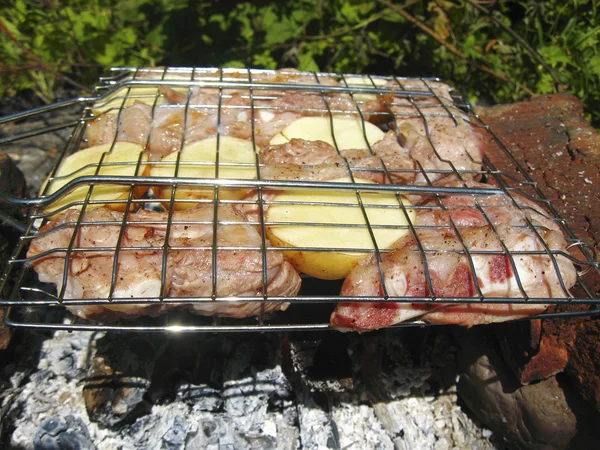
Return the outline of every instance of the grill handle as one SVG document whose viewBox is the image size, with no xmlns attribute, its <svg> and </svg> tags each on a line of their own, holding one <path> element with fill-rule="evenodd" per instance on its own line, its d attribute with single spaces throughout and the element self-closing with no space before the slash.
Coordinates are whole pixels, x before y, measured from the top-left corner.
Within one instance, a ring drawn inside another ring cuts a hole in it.
<svg viewBox="0 0 600 450">
<path fill-rule="evenodd" d="M 83 103 L 97 100 L 97 97 L 79 97 L 58 102 L 27 110 L 22 112 L 0 117 L 0 125 L 7 123 L 29 118 L 36 115 L 43 114 L 56 110 L 70 106 Z"/>
<path fill-rule="evenodd" d="M 84 105 L 96 101 L 99 97 L 80 97 L 62 101 L 6 116 L 0 118 L 0 126 L 9 123 L 13 123 L 21 120 L 25 120 L 75 105 Z M 12 134 L 0 137 L 0 145 L 6 144 L 27 138 L 75 126 L 82 120 L 80 119 L 76 120 L 69 120 L 45 127 L 35 127 L 34 129 L 18 134 Z"/>
</svg>

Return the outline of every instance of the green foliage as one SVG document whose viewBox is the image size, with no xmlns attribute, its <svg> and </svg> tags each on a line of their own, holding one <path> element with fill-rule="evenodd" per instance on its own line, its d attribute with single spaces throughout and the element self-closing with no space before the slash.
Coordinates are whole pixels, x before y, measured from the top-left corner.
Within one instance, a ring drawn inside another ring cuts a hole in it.
<svg viewBox="0 0 600 450">
<path fill-rule="evenodd" d="M 0 95 L 11 95 L 23 89 L 32 89 L 46 101 L 52 101 L 59 89 L 70 83 L 64 76 L 88 86 L 109 66 L 181 65 L 278 68 L 295 67 L 304 70 L 386 74 L 409 76 L 439 76 L 459 88 L 473 102 L 492 103 L 522 100 L 531 95 L 563 91 L 572 92 L 583 100 L 588 114 L 596 125 L 600 124 L 600 0 L 524 0 L 492 2 L 477 0 L 434 0 L 391 2 L 384 0 L 297 0 L 293 2 L 261 1 L 191 0 L 0 0 L 0 19 L 7 31 L 0 33 Z"/>
</svg>

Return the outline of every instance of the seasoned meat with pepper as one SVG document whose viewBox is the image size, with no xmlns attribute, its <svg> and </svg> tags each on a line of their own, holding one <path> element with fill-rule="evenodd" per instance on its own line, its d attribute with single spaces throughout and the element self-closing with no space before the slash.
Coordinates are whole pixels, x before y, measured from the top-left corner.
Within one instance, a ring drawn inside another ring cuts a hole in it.
<svg viewBox="0 0 600 450">
<path fill-rule="evenodd" d="M 300 278 L 291 265 L 285 261 L 280 251 L 266 251 L 266 287 L 263 278 L 263 258 L 261 237 L 257 228 L 247 223 L 242 214 L 230 205 L 219 206 L 217 223 L 214 227 L 214 211 L 212 205 L 200 205 L 194 209 L 174 212 L 169 233 L 167 255 L 164 259 L 168 214 L 143 210 L 127 216 L 118 255 L 115 251 L 124 219 L 123 214 L 103 208 L 94 209 L 86 213 L 79 228 L 65 268 L 65 256 L 79 216 L 79 211 L 71 210 L 44 226 L 31 244 L 27 257 L 33 258 L 33 266 L 42 281 L 56 284 L 59 293 L 62 287 L 64 269 L 68 268 L 64 299 L 107 299 L 113 287 L 113 299 L 140 299 L 140 304 L 109 303 L 67 306 L 73 313 L 86 319 L 103 319 L 155 315 L 180 305 L 175 303 L 147 302 L 162 296 L 173 298 L 201 298 L 209 302 L 183 302 L 183 306 L 198 314 L 243 317 L 285 309 L 289 304 L 281 302 L 211 302 L 211 296 L 262 296 L 265 292 L 271 296 L 288 296 L 297 294 L 300 286 Z M 216 255 L 212 255 L 213 232 L 216 228 Z M 161 293 L 161 277 L 164 277 L 164 287 Z M 213 257 L 217 259 L 213 269 Z"/>
<path fill-rule="evenodd" d="M 425 202 L 417 213 L 415 223 L 417 238 L 409 236 L 400 241 L 395 250 L 383 255 L 379 264 L 374 256 L 362 262 L 349 275 L 342 286 L 341 296 L 361 296 L 421 297 L 472 298 L 481 296 L 505 298 L 518 297 L 541 298 L 564 297 L 577 280 L 574 265 L 561 253 L 566 251 L 567 244 L 558 225 L 547 218 L 539 208 L 521 196 L 514 194 L 518 206 L 506 195 L 475 196 L 451 195 L 443 197 L 443 209 L 435 199 Z M 417 318 L 433 323 L 448 323 L 469 326 L 483 323 L 498 322 L 525 317 L 543 312 L 548 305 L 524 302 L 515 304 L 480 302 L 458 304 L 428 301 L 419 303 L 376 302 L 372 303 L 340 303 L 331 317 L 331 324 L 338 329 L 364 331 L 376 329 Z M 485 187 L 480 183 L 469 182 L 470 187 Z M 564 283 L 564 289 L 560 282 L 558 272 Z"/>
</svg>

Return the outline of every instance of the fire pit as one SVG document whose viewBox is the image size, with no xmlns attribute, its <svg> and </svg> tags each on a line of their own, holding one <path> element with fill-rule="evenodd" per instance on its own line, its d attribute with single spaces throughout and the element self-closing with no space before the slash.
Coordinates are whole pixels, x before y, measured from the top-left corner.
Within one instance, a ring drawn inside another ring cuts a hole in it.
<svg viewBox="0 0 600 450">
<path fill-rule="evenodd" d="M 415 448 L 450 447 L 493 448 L 488 439 L 491 434 L 477 426 L 457 404 L 452 346 L 445 335 L 423 331 L 418 346 L 407 344 L 416 334 L 391 331 L 368 337 L 336 337 L 328 332 L 318 339 L 313 336 L 243 335 L 210 336 L 112 335 L 85 332 L 70 334 L 61 330 L 49 338 L 31 332 L 19 350 L 29 349 L 29 356 L 20 360 L 10 380 L 13 387 L 7 390 L 5 423 L 6 442 L 17 448 L 117 448 L 162 447 L 171 449 L 230 448 Z M 38 346 L 32 350 L 31 337 L 38 337 Z M 377 374 L 369 373 L 378 366 Z"/>
</svg>

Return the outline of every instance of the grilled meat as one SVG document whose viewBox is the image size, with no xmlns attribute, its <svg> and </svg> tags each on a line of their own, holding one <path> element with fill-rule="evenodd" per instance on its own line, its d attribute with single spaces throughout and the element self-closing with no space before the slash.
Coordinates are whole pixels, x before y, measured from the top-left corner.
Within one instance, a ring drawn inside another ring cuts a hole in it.
<svg viewBox="0 0 600 450">
<path fill-rule="evenodd" d="M 571 262 L 558 252 L 564 252 L 567 246 L 559 227 L 545 216 L 534 204 L 515 194 L 518 207 L 505 195 L 478 196 L 474 197 L 454 195 L 443 197 L 444 209 L 434 200 L 425 203 L 417 213 L 415 224 L 418 240 L 409 235 L 399 243 L 394 251 L 384 254 L 380 264 L 373 255 L 357 266 L 344 281 L 341 296 L 364 296 L 421 297 L 471 298 L 481 296 L 506 298 L 515 297 L 548 298 L 565 296 L 576 280 L 576 272 Z M 433 323 L 451 323 L 469 326 L 483 323 L 498 322 L 520 318 L 543 312 L 547 305 L 523 302 L 519 304 L 466 303 L 457 305 L 452 303 L 429 303 L 401 303 L 387 302 L 365 303 L 340 303 L 331 317 L 331 324 L 338 329 L 364 331 L 376 329 L 417 318 Z M 485 186 L 471 181 L 468 186 Z M 460 237 L 455 233 L 452 223 L 459 231 Z M 559 280 L 559 276 L 564 281 L 564 289 Z M 429 273 L 430 286 L 425 272 Z M 383 277 L 385 290 L 381 283 Z"/>
<path fill-rule="evenodd" d="M 108 299 L 112 287 L 114 299 L 138 298 L 143 304 L 109 304 L 68 306 L 74 314 L 87 319 L 100 319 L 146 315 L 155 315 L 180 305 L 175 303 L 147 302 L 162 296 L 172 298 L 202 298 L 210 300 L 211 296 L 261 296 L 265 292 L 271 296 L 287 296 L 297 294 L 300 286 L 300 277 L 279 251 L 267 251 L 266 272 L 266 286 L 263 286 L 263 262 L 260 235 L 256 227 L 248 224 L 242 214 L 230 205 L 219 206 L 216 242 L 216 268 L 213 269 L 213 205 L 200 205 L 194 209 L 174 212 L 169 235 L 166 265 L 162 268 L 167 228 L 167 214 L 142 210 L 127 216 L 118 255 L 115 251 L 124 218 L 123 214 L 103 208 L 95 209 L 86 213 L 73 243 L 74 250 L 69 254 L 66 268 L 65 255 L 72 238 L 80 211 L 71 210 L 43 227 L 31 244 L 27 257 L 33 258 L 33 266 L 42 281 L 56 284 L 59 293 L 63 283 L 63 272 L 67 269 L 67 283 L 64 294 L 64 299 Z M 287 308 L 288 303 L 236 302 L 183 303 L 196 314 L 245 317 Z M 161 293 L 161 277 L 164 277 L 164 288 Z"/>
<path fill-rule="evenodd" d="M 118 114 L 103 114 L 91 121 L 87 125 L 86 136 L 90 145 L 93 146 L 112 143 L 116 136 L 116 140 L 130 142 L 146 147 L 151 126 L 152 116 L 152 107 L 143 103 L 135 103 L 135 104 L 125 108 Z"/>
<path fill-rule="evenodd" d="M 389 179 L 398 184 L 408 184 L 414 176 L 414 161 L 408 156 L 408 152 L 399 145 L 393 132 L 388 132 L 383 139 L 377 142 L 372 146 L 371 151 L 359 149 L 353 149 L 337 151 L 334 147 L 327 143 L 320 141 L 309 141 L 302 139 L 293 139 L 285 144 L 270 146 L 262 150 L 260 154 L 260 162 L 264 164 L 263 173 L 263 179 L 323 181 L 349 176 L 351 168 L 353 177 L 370 180 L 380 184 L 389 183 Z"/>
<path fill-rule="evenodd" d="M 252 88 L 194 86 L 184 91 L 162 86 L 159 90 L 165 102 L 153 107 L 139 103 L 123 108 L 119 115 L 103 114 L 88 124 L 87 139 L 93 145 L 122 140 L 147 145 L 151 161 L 157 161 L 187 144 L 219 134 L 253 141 L 259 154 L 259 179 L 266 180 L 324 181 L 352 177 L 382 183 L 476 187 L 482 169 L 483 145 L 479 132 L 466 114 L 454 105 L 450 87 L 437 81 L 393 79 L 385 85 L 394 89 L 419 90 L 427 95 L 402 96 L 397 94 L 343 93 L 312 88 L 282 90 L 283 84 L 341 86 L 337 78 L 326 76 L 320 78 L 285 69 L 277 73 L 227 74 L 236 79 L 258 83 Z M 347 276 L 341 296 L 443 297 L 456 298 L 501 297 L 545 297 L 566 296 L 577 278 L 572 264 L 561 254 L 567 247 L 560 228 L 533 203 L 515 194 L 514 199 L 504 195 L 478 196 L 451 195 L 438 198 L 412 194 L 409 199 L 420 206 L 414 225 L 417 232 L 402 239 L 391 252 L 364 260 Z M 261 239 L 258 230 L 258 191 L 253 191 L 246 196 L 240 211 L 231 206 L 219 206 L 219 219 L 236 223 L 217 225 L 217 245 L 238 248 L 217 250 L 217 266 L 213 272 L 212 207 L 204 206 L 174 214 L 167 257 L 163 260 L 167 214 L 142 211 L 127 216 L 103 209 L 88 212 L 78 233 L 69 258 L 64 298 L 107 299 L 115 272 L 114 298 L 205 297 L 263 294 Z M 341 303 L 331 316 L 331 324 L 339 329 L 372 330 L 415 318 L 437 323 L 476 324 L 508 320 L 543 312 L 545 304 L 464 303 L 433 303 L 429 301 L 418 303 Z M 337 149 L 325 142 L 296 139 L 271 147 L 271 139 L 296 120 L 305 116 L 359 116 L 389 129 L 384 138 L 362 149 Z M 78 212 L 72 211 L 44 227 L 31 245 L 30 254 L 41 279 L 55 283 L 61 289 L 65 264 L 65 249 L 69 246 Z M 266 281 L 268 295 L 296 295 L 301 279 L 278 251 L 268 251 Z M 157 314 L 177 304 L 157 301 L 143 304 L 101 304 L 68 307 L 76 314 L 88 318 Z M 286 308 L 286 303 L 239 302 L 235 303 L 189 302 L 184 305 L 198 313 L 240 317 Z M 219 80 L 222 73 L 194 73 L 194 80 Z M 127 223 L 116 262 L 114 249 L 122 222 Z M 264 208 L 278 191 L 264 187 L 261 194 Z M 358 85 L 370 85 L 359 78 Z"/>
</svg>

